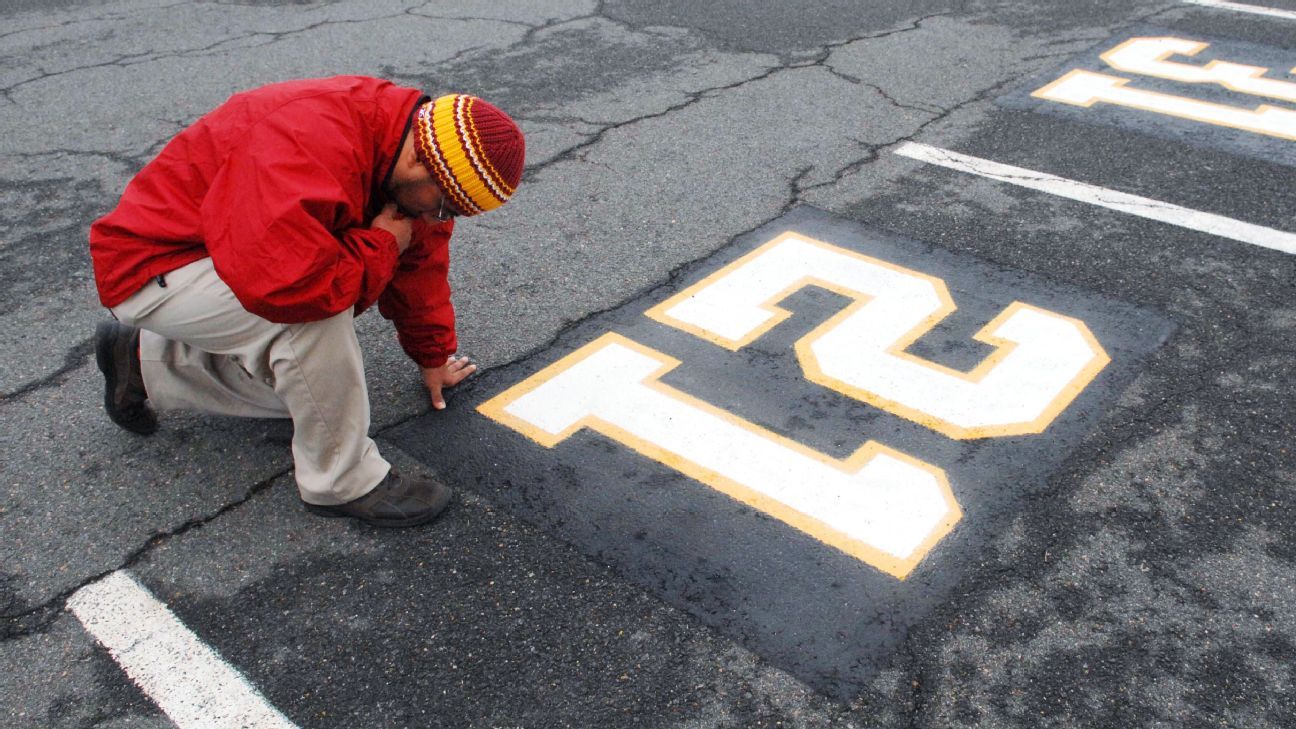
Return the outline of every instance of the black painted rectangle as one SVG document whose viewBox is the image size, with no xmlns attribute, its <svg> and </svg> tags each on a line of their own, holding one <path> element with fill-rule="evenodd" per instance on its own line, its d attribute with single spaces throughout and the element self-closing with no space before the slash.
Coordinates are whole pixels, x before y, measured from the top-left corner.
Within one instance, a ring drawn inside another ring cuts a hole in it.
<svg viewBox="0 0 1296 729">
<path fill-rule="evenodd" d="M 1189 145 L 1214 148 L 1229 153 L 1296 167 L 1296 141 L 1147 110 L 1129 108 L 1099 101 L 1087 108 L 1031 96 L 1034 92 L 1078 69 L 1129 79 L 1129 87 L 1211 103 L 1252 110 L 1264 105 L 1296 112 L 1296 103 L 1234 91 L 1216 83 L 1188 83 L 1126 72 L 1111 68 L 1099 56 L 1133 38 L 1170 36 L 1210 44 L 1192 57 L 1175 55 L 1165 60 L 1178 64 L 1205 66 L 1215 60 L 1270 69 L 1265 78 L 1296 84 L 1290 70 L 1296 67 L 1296 50 L 1267 46 L 1234 39 L 1210 37 L 1184 31 L 1146 25 L 1126 29 L 1049 71 L 1032 76 L 995 101 L 1001 107 L 1030 111 L 1091 124 L 1095 124 L 1172 139 Z"/>
<path fill-rule="evenodd" d="M 661 288 L 569 328 L 547 351 L 488 373 L 460 389 L 453 408 L 410 421 L 389 436 L 404 449 L 437 471 L 451 485 L 475 490 L 570 541 L 590 555 L 826 693 L 844 698 L 855 695 L 886 661 L 907 630 L 941 602 L 981 556 L 989 534 L 1022 507 L 1021 497 L 1044 486 L 1048 475 L 1095 425 L 1139 369 L 1144 358 L 1167 339 L 1173 325 L 1155 313 L 935 246 L 878 231 L 801 206 L 686 269 Z M 1111 362 L 1042 434 L 958 441 L 805 380 L 792 345 L 848 303 L 844 297 L 813 286 L 791 295 L 780 304 L 794 315 L 736 353 L 644 317 L 651 307 L 788 230 L 945 280 L 958 309 L 908 350 L 953 368 L 968 369 L 991 350 L 970 337 L 1011 303 L 1019 301 L 1084 321 L 1111 357 Z M 904 581 L 890 576 L 775 519 L 598 434 L 583 429 L 550 450 L 475 411 L 477 406 L 607 332 L 615 332 L 684 362 L 662 379 L 666 384 L 830 456 L 843 458 L 870 439 L 945 469 L 964 518 Z"/>
</svg>

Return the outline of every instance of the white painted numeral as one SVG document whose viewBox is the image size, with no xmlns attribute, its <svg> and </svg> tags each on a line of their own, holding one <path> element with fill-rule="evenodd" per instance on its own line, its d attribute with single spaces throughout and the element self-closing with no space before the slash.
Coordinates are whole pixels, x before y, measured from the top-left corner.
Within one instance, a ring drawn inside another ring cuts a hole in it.
<svg viewBox="0 0 1296 729">
<path fill-rule="evenodd" d="M 1040 433 L 1110 360 L 1083 322 L 1016 302 L 974 336 L 998 349 L 970 372 L 961 372 L 918 358 L 904 350 L 956 308 L 942 280 L 789 232 L 650 310 L 647 316 L 737 351 L 791 315 L 775 304 L 802 287 L 815 284 L 854 299 L 855 303 L 799 341 L 795 347 L 804 371 L 810 380 L 929 427 L 956 439 Z"/>
<path fill-rule="evenodd" d="M 1128 87 L 1128 79 L 1082 70 L 1073 70 L 1054 82 L 1034 92 L 1031 96 L 1083 107 L 1089 107 L 1099 102 L 1160 113 L 1285 139 L 1296 140 L 1296 111 L 1261 104 L 1254 109 L 1211 103 L 1183 97 Z"/>
<path fill-rule="evenodd" d="M 1111 67 L 1121 71 L 1182 82 L 1198 84 L 1212 83 L 1237 92 L 1296 102 L 1296 83 L 1263 77 L 1270 71 L 1266 68 L 1215 60 L 1199 66 L 1168 61 L 1171 55 L 1194 56 L 1209 47 L 1208 43 L 1173 37 L 1132 38 L 1100 56 Z"/>
<path fill-rule="evenodd" d="M 776 517 L 805 532 L 899 578 L 904 578 L 962 516 L 942 470 L 870 441 L 846 460 L 838 461 L 660 383 L 659 378 L 680 363 L 674 359 L 610 332 L 479 407 L 484 414 L 525 434 L 549 448 L 587 427 Z"/>
</svg>

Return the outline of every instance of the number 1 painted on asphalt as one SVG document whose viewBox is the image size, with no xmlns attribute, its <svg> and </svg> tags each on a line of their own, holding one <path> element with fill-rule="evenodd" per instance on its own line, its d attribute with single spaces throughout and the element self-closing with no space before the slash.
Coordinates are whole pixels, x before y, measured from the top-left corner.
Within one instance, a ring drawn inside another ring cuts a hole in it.
<svg viewBox="0 0 1296 729">
<path fill-rule="evenodd" d="M 679 361 L 610 332 L 479 407 L 480 412 L 523 433 L 547 447 L 553 447 L 581 429 L 590 428 L 783 521 L 896 577 L 904 578 L 962 516 L 942 470 L 870 441 L 844 461 L 835 460 L 659 382 Z"/>
</svg>

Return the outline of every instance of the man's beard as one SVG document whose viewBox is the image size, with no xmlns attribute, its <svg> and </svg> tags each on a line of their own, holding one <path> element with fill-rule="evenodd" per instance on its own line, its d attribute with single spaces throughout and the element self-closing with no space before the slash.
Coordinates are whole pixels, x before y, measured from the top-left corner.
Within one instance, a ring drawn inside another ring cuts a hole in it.
<svg viewBox="0 0 1296 729">
<path fill-rule="evenodd" d="M 388 201 L 395 203 L 399 212 L 403 215 L 410 218 L 419 218 L 420 214 L 409 210 L 402 202 L 399 193 L 411 185 L 408 183 L 392 184 L 385 191 Z"/>
</svg>

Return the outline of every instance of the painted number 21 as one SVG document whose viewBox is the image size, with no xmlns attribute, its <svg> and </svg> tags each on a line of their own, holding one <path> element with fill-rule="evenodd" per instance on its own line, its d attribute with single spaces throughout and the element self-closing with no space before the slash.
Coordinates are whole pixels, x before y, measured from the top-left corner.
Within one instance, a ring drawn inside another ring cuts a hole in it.
<svg viewBox="0 0 1296 729">
<path fill-rule="evenodd" d="M 996 350 L 969 373 L 957 371 L 906 353 L 907 347 L 956 309 L 942 280 L 788 232 L 649 310 L 647 316 L 736 352 L 790 316 L 776 304 L 804 286 L 821 286 L 855 301 L 802 339 L 795 346 L 805 376 L 812 381 L 958 439 L 1039 433 L 1049 425 L 1110 360 L 1082 321 L 1015 302 L 974 336 Z M 871 440 L 846 459 L 831 458 L 660 382 L 662 376 L 681 362 L 614 333 L 607 333 L 480 406 L 479 411 L 550 448 L 586 427 L 771 515 L 902 580 L 962 517 L 943 470 Z"/>
</svg>

